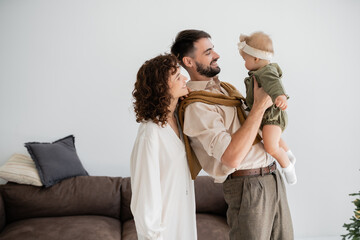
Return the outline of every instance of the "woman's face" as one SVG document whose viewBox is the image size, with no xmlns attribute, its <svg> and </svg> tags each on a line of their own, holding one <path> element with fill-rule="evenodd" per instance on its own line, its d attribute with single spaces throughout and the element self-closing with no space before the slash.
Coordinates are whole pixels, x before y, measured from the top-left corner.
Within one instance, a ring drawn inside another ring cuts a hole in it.
<svg viewBox="0 0 360 240">
<path fill-rule="evenodd" d="M 175 74 L 170 76 L 168 82 L 170 94 L 171 94 L 173 98 L 178 98 L 187 94 L 188 94 L 188 90 L 186 86 L 186 82 L 187 78 L 183 75 L 181 74 L 180 69 L 181 68 L 178 68 Z"/>
</svg>

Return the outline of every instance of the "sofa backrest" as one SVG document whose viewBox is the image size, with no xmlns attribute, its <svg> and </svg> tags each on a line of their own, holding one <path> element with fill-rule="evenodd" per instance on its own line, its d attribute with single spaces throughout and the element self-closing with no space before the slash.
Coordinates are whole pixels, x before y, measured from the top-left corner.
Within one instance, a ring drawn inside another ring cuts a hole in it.
<svg viewBox="0 0 360 240">
<path fill-rule="evenodd" d="M 226 216 L 227 205 L 224 199 L 223 190 L 222 184 L 218 183 L 214 183 L 214 178 L 207 176 L 198 176 L 195 181 L 195 187 L 196 209 L 196 213 L 203 213 L 214 214 L 222 216 Z M 129 177 L 122 179 L 121 198 L 122 198 L 121 205 L 121 222 L 126 221 L 133 218 L 130 208 L 131 196 L 132 192 L 131 187 L 131 182 Z"/>
<path fill-rule="evenodd" d="M 195 181 L 195 187 L 196 209 L 196 213 L 207 213 L 219 215 L 226 217 L 227 205 L 224 199 L 223 188 L 223 184 L 219 183 L 214 183 L 214 178 L 207 176 L 198 176 Z"/>
<path fill-rule="evenodd" d="M 131 188 L 131 181 L 130 177 L 127 177 L 122 179 L 121 198 L 122 199 L 121 204 L 121 221 L 124 222 L 128 220 L 133 219 L 133 216 L 130 207 L 132 191 Z"/>
<path fill-rule="evenodd" d="M 107 216 L 120 219 L 121 191 L 121 177 L 106 177 L 84 176 L 80 176 L 67 179 L 49 188 L 37 187 L 33 186 L 10 183 L 0 186 L 0 190 L 3 200 L 6 212 L 6 221 L 11 222 L 23 219 L 37 217 L 51 217 L 62 216 L 85 215 L 96 215 Z"/>
<path fill-rule="evenodd" d="M 6 223 L 5 212 L 5 208 L 2 196 L 1 195 L 0 193 L 0 233 L 4 227 Z"/>
</svg>

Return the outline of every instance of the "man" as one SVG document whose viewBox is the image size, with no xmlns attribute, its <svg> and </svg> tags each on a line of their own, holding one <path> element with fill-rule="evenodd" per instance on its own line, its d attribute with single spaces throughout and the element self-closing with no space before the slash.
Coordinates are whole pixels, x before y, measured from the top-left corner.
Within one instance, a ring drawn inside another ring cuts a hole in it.
<svg viewBox="0 0 360 240">
<path fill-rule="evenodd" d="M 255 99 L 253 108 L 246 117 L 241 105 L 241 100 L 234 101 L 234 99 L 241 99 L 241 95 L 229 84 L 221 83 L 216 76 L 221 71 L 217 63 L 219 56 L 214 50 L 210 35 L 204 31 L 194 30 L 184 30 L 178 34 L 171 48 L 171 52 L 178 57 L 179 61 L 189 74 L 190 80 L 187 84 L 193 91 L 186 100 L 189 104 L 182 105 L 179 112 L 180 120 L 183 126 L 184 133 L 190 140 L 191 147 L 195 154 L 188 154 L 190 170 L 194 179 L 201 168 L 214 177 L 216 182 L 223 182 L 225 199 L 228 204 L 227 218 L 230 229 L 230 239 L 262 240 L 275 239 L 292 240 L 293 236 L 292 222 L 286 196 L 285 187 L 282 179 L 271 156 L 265 152 L 262 142 L 256 140 L 262 117 L 266 109 L 272 105 L 271 98 L 254 82 L 254 91 Z"/>
</svg>

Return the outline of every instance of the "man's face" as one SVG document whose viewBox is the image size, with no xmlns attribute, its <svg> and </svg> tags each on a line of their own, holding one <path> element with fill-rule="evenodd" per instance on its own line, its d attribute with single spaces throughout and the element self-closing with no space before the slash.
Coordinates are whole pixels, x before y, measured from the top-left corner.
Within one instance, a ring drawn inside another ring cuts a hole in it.
<svg viewBox="0 0 360 240">
<path fill-rule="evenodd" d="M 194 53 L 194 58 L 196 66 L 196 71 L 200 74 L 207 77 L 213 77 L 217 75 L 220 71 L 220 67 L 218 66 L 217 61 L 218 60 L 220 56 L 214 51 L 214 47 L 209 38 L 203 38 L 194 43 L 195 50 Z"/>
</svg>

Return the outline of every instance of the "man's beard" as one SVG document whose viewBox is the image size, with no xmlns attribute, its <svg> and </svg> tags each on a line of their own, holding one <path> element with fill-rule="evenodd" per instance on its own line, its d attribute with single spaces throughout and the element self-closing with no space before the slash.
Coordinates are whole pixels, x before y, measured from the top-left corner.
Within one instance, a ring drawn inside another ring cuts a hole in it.
<svg viewBox="0 0 360 240">
<path fill-rule="evenodd" d="M 210 64 L 210 66 L 206 66 L 202 64 L 195 61 L 197 69 L 196 69 L 198 73 L 202 75 L 210 78 L 216 76 L 220 71 L 221 70 L 219 66 L 215 67 L 211 67 L 211 65 L 214 61 L 213 60 Z"/>
</svg>

